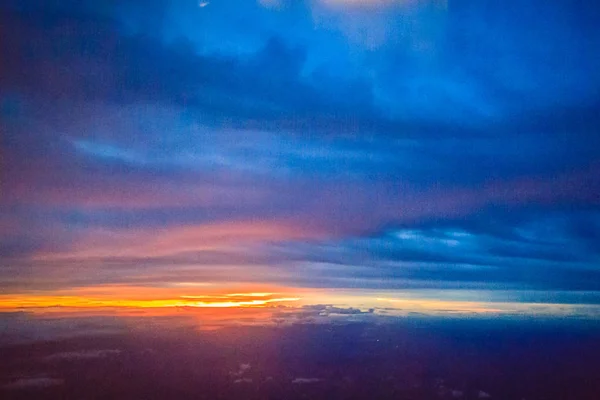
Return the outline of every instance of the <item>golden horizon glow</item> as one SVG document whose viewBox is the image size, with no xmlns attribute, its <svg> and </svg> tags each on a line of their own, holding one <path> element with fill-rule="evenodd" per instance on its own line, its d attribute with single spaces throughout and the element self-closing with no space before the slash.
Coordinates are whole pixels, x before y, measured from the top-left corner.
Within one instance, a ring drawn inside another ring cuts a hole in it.
<svg viewBox="0 0 600 400">
<path fill-rule="evenodd" d="M 198 293 L 198 289 L 170 287 L 148 287 L 120 286 L 100 286 L 69 289 L 45 293 L 0 294 L 0 310 L 59 307 L 72 308 L 159 308 L 196 307 L 200 308 L 259 307 L 294 302 L 301 300 L 300 296 L 282 288 L 271 288 L 267 291 L 253 290 L 246 291 L 232 290 L 230 294 L 226 289 L 218 287 Z"/>
<path fill-rule="evenodd" d="M 600 316 L 600 306 L 581 304 L 561 304 L 451 300 L 428 298 L 416 298 L 407 293 L 397 292 L 362 293 L 358 291 L 351 292 L 317 289 L 303 289 L 267 286 L 246 286 L 224 287 L 214 286 L 180 287 L 176 286 L 162 287 L 149 287 L 105 285 L 60 290 L 49 292 L 17 293 L 0 295 L 0 312 L 28 311 L 38 314 L 86 313 L 90 315 L 133 315 L 156 316 L 180 315 L 183 309 L 199 318 L 218 319 L 227 316 L 229 320 L 255 318 L 246 314 L 238 314 L 244 310 L 265 310 L 266 314 L 260 314 L 259 320 L 267 321 L 278 312 L 291 312 L 310 309 L 317 305 L 327 307 L 340 308 L 352 308 L 366 311 L 373 309 L 378 316 L 406 316 L 412 313 L 428 315 L 509 315 L 554 316 L 578 315 Z M 200 309 L 215 311 L 199 314 L 193 312 Z"/>
</svg>

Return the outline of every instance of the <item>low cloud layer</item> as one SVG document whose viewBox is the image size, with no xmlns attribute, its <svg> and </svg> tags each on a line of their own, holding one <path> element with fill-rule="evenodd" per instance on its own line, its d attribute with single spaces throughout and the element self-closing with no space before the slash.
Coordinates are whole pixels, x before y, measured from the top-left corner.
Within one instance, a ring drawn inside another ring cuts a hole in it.
<svg viewBox="0 0 600 400">
<path fill-rule="evenodd" d="M 20 390 L 33 390 L 44 389 L 63 385 L 65 380 L 53 378 L 45 376 L 40 376 L 38 377 L 25 377 L 17 379 L 12 382 L 6 384 L 1 387 L 5 390 L 13 391 Z"/>
</svg>

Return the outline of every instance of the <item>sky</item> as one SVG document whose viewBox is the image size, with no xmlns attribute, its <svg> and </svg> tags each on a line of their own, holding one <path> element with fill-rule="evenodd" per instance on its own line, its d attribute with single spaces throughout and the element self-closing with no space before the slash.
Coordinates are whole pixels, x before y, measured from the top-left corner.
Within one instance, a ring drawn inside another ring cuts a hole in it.
<svg viewBox="0 0 600 400">
<path fill-rule="evenodd" d="M 600 316 L 600 51 L 600 5 L 582 1 L 530 0 L 517 2 L 448 0 L 135 0 L 77 1 L 7 0 L 0 7 L 0 309 L 7 311 L 68 307 L 90 309 L 258 306 L 349 307 L 353 309 L 437 313 L 514 313 Z"/>
</svg>

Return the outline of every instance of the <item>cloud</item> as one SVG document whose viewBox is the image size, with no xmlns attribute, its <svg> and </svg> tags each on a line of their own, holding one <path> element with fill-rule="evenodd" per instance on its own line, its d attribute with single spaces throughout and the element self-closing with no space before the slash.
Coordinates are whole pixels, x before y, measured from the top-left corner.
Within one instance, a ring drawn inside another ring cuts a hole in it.
<svg viewBox="0 0 600 400">
<path fill-rule="evenodd" d="M 322 381 L 322 379 L 316 378 L 310 378 L 296 377 L 298 378 L 294 378 L 291 383 L 294 384 L 307 384 L 316 383 Z"/>
<path fill-rule="evenodd" d="M 243 246 L 253 242 L 263 242 L 309 238 L 318 235 L 282 223 L 256 222 L 249 222 L 230 222 L 223 224 L 208 224 L 196 226 L 190 226 L 176 227 L 158 232 L 154 230 L 150 231 L 145 235 L 137 229 L 131 232 L 120 230 L 100 230 L 88 232 L 89 238 L 84 237 L 73 243 L 73 250 L 65 254 L 38 255 L 43 259 L 78 258 L 129 257 L 150 258 L 197 252 L 226 250 L 236 246 Z"/>
<path fill-rule="evenodd" d="M 218 55 L 207 56 L 196 53 L 192 48 L 178 48 L 163 45 L 146 36 L 127 36 L 120 34 L 120 22 L 92 15 L 84 17 L 61 12 L 52 19 L 41 13 L 14 13 L 6 18 L 6 29 L 18 33 L 17 40 L 6 44 L 3 50 L 15 55 L 16 59 L 4 62 L 2 84 L 5 89 L 33 97 L 58 98 L 68 104 L 77 101 L 103 101 L 120 105 L 133 102 L 154 103 L 191 108 L 213 123 L 222 123 L 235 116 L 235 120 L 258 119 L 266 123 L 273 121 L 297 123 L 308 117 L 315 122 L 346 124 L 336 114 L 350 115 L 355 111 L 365 115 L 373 111 L 369 103 L 369 92 L 355 93 L 353 97 L 338 97 L 336 91 L 362 87 L 342 80 L 338 85 L 332 75 L 327 81 L 315 82 L 301 78 L 300 74 L 305 55 L 301 48 L 291 48 L 276 37 L 269 38 L 249 62 Z M 36 42 L 37 59 L 27 61 L 22 57 L 30 51 L 30 42 Z M 279 90 L 280 85 L 285 85 L 295 90 L 283 91 Z M 60 41 L 61 47 L 52 46 Z M 71 36 L 65 32 L 78 32 Z"/>
<path fill-rule="evenodd" d="M 80 351 L 62 352 L 53 354 L 46 357 L 45 360 L 51 362 L 66 360 L 67 361 L 75 361 L 95 359 L 117 356 L 121 354 L 121 350 L 115 349 L 104 349 L 100 350 L 88 350 Z"/>
<path fill-rule="evenodd" d="M 251 364 L 247 363 L 244 363 L 240 364 L 240 371 L 244 372 L 249 370 L 251 368 Z"/>
<path fill-rule="evenodd" d="M 344 236 L 315 234 L 284 225 L 249 224 L 201 225 L 193 228 L 165 230 L 150 229 L 146 236 L 141 229 L 128 234 L 120 229 L 107 230 L 105 236 L 110 239 L 104 243 L 98 233 L 90 230 L 88 238 L 81 235 L 71 243 L 69 250 L 40 253 L 35 261 L 15 259 L 3 267 L 5 290 L 11 291 L 17 288 L 36 288 L 27 275 L 14 273 L 24 266 L 50 289 L 102 284 L 123 284 L 151 285 L 155 282 L 178 284 L 182 282 L 226 283 L 234 278 L 240 282 L 299 286 L 303 287 L 424 288 L 575 290 L 597 290 L 597 238 L 595 232 L 597 213 L 586 211 L 576 215 L 569 211 L 554 212 L 526 210 L 506 216 L 506 210 L 492 208 L 487 213 L 406 221 L 372 233 Z M 585 217 L 585 230 L 581 232 L 580 223 L 573 222 Z"/>
<path fill-rule="evenodd" d="M 245 377 L 243 376 L 249 372 L 251 368 L 251 364 L 249 363 L 240 363 L 239 368 L 237 371 L 233 371 L 229 373 L 229 375 L 235 377 L 239 377 L 233 381 L 235 382 L 233 383 L 252 383 L 252 379 L 250 378 Z"/>
<path fill-rule="evenodd" d="M 342 315 L 347 315 L 370 314 L 374 312 L 373 308 L 367 311 L 363 311 L 359 309 L 350 307 L 351 308 L 345 308 L 337 307 L 330 305 L 325 305 L 317 304 L 315 305 L 307 305 L 302 308 L 308 311 L 313 311 L 319 316 Z"/>
<path fill-rule="evenodd" d="M 64 384 L 64 380 L 45 376 L 41 376 L 37 377 L 25 377 L 17 379 L 10 383 L 3 385 L 2 388 L 6 390 L 30 390 L 52 388 L 50 387 L 60 386 Z"/>
</svg>

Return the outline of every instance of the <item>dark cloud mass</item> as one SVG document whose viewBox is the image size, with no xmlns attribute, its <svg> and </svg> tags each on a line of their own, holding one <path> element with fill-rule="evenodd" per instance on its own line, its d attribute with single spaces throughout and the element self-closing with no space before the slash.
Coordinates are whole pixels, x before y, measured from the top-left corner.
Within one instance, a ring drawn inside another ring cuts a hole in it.
<svg viewBox="0 0 600 400">
<path fill-rule="evenodd" d="M 592 2 L 531 1 L 519 2 L 426 1 L 365 3 L 321 0 L 276 3 L 226 0 L 199 7 L 196 1 L 27 1 L 4 1 L 0 7 L 0 286 L 13 293 L 113 284 L 150 286 L 183 282 L 228 282 L 265 283 L 304 288 L 506 290 L 549 292 L 600 291 L 600 51 L 600 8 Z"/>
</svg>

